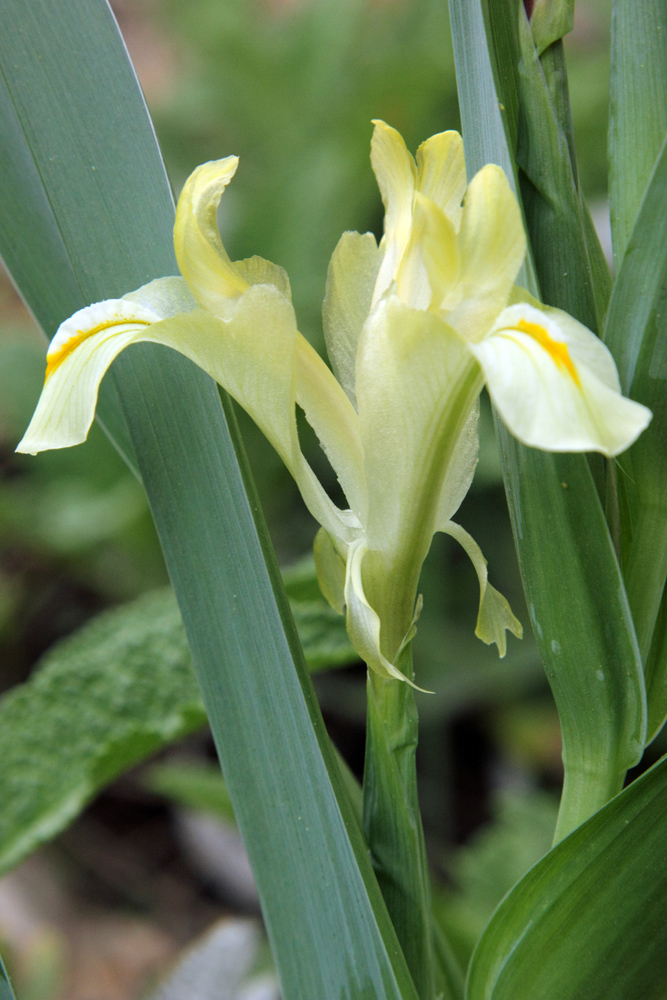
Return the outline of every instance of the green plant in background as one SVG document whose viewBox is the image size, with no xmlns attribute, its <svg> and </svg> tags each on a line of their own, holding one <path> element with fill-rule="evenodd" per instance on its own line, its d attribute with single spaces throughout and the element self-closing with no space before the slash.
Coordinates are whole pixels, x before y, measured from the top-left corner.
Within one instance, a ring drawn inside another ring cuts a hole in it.
<svg viewBox="0 0 667 1000">
<path fill-rule="evenodd" d="M 451 518 L 469 487 L 477 457 L 476 402 L 484 379 L 496 406 L 506 485 L 530 616 L 561 718 L 565 780 L 554 847 L 507 896 L 476 946 L 467 978 L 465 997 L 662 997 L 665 940 L 661 904 L 667 872 L 661 854 L 667 773 L 663 761 L 620 794 L 626 770 L 635 763 L 665 718 L 661 600 L 664 583 L 660 495 L 662 412 L 660 301 L 664 284 L 661 124 L 640 128 L 645 184 L 633 201 L 617 172 L 611 206 L 625 221 L 614 233 L 619 272 L 609 300 L 611 280 L 578 185 L 561 38 L 571 25 L 572 5 L 545 0 L 533 5 L 452 0 L 452 23 L 469 183 L 466 196 L 460 140 L 452 132 L 434 136 L 420 148 L 416 167 L 397 133 L 378 122 L 372 160 L 387 209 L 384 242 L 347 233 L 331 260 L 324 332 L 337 380 L 297 330 L 284 271 L 256 257 L 232 264 L 217 235 L 216 206 L 237 165 L 233 157 L 198 169 L 184 188 L 176 214 L 175 253 L 185 280 L 159 277 L 175 270 L 167 244 L 170 209 L 150 129 L 103 5 L 82 19 L 53 0 L 41 0 L 39 19 L 23 14 L 24 42 L 39 64 L 2 58 L 7 78 L 3 109 L 13 137 L 2 182 L 8 205 L 34 204 L 41 251 L 53 254 L 53 271 L 44 273 L 22 243 L 23 222 L 10 212 L 0 236 L 3 253 L 46 331 L 54 332 L 44 393 L 21 448 L 27 452 L 74 443 L 87 435 L 102 374 L 124 347 L 141 340 L 174 347 L 210 373 L 247 409 L 284 459 L 320 524 L 315 555 L 322 589 L 335 608 L 346 608 L 349 639 L 370 667 L 362 835 L 353 788 L 324 731 L 259 515 L 232 410 L 190 366 L 152 345 L 118 358 L 100 406 L 104 420 L 137 464 L 154 513 L 233 806 L 253 864 L 284 997 L 463 997 L 463 979 L 441 925 L 433 922 L 414 767 L 417 727 L 411 656 L 419 572 L 435 530 L 451 532 L 473 559 L 481 587 L 478 634 L 504 651 L 505 628 L 520 631 L 507 603 L 488 585 L 482 552 Z M 631 56 L 639 29 L 618 10 L 613 47 L 612 153 L 637 180 L 636 145 L 627 112 L 651 114 L 632 98 L 644 64 Z M 72 86 L 83 86 L 96 59 L 106 70 L 91 107 L 66 108 L 46 138 L 43 95 L 63 80 L 61 64 L 44 49 L 44 23 L 56 30 L 62 47 L 88 44 Z M 340 479 L 350 511 L 331 502 L 300 450 L 294 404 L 303 408 Z M 141 170 L 124 160 L 110 101 L 124 94 Z M 665 103 L 661 33 L 648 44 L 653 88 Z M 641 402 L 623 400 L 611 354 L 588 328 L 604 331 L 626 388 Z M 641 12 L 667 31 L 667 11 L 645 0 Z M 120 211 L 129 258 L 113 254 Z M 656 417 L 616 470 L 614 457 L 634 442 L 650 418 L 644 402 Z M 67 147 L 77 150 L 65 172 L 53 165 Z M 605 468 L 578 453 L 590 449 L 608 456 Z M 114 213 L 97 211 L 112 184 Z M 58 304 L 47 294 L 60 280 Z M 635 303 L 642 275 L 642 309 Z"/>
</svg>

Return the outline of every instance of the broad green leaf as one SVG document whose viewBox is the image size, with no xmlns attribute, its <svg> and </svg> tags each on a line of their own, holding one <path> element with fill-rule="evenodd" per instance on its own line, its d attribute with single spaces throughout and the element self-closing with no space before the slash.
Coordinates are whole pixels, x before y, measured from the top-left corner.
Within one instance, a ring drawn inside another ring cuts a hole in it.
<svg viewBox="0 0 667 1000">
<path fill-rule="evenodd" d="M 623 501 L 620 506 L 622 553 L 626 586 L 643 661 L 647 661 L 667 575 L 667 347 L 667 315 L 665 311 L 665 293 L 667 282 L 667 140 L 656 164 L 635 222 L 613 291 L 604 339 L 617 360 L 623 390 L 652 409 L 654 419 L 630 451 L 619 458 L 617 478 Z M 667 710 L 665 687 L 667 664 L 662 656 L 654 650 L 647 665 L 648 734 L 651 739 L 663 723 Z"/>
<path fill-rule="evenodd" d="M 631 3 L 621 0 L 612 0 L 612 15 L 609 148 L 610 209 L 615 266 L 619 272 L 644 194 L 667 131 L 667 5 L 664 0 L 635 0 Z"/>
<path fill-rule="evenodd" d="M 663 759 L 548 854 L 519 883 L 499 906 L 475 953 L 469 975 L 467 1000 L 628 1000 L 663 1000 L 665 993 L 667 926 L 663 915 L 667 889 L 667 759 Z"/>
<path fill-rule="evenodd" d="M 206 724 L 206 714 L 197 683 L 178 605 L 170 587 L 99 616 L 44 656 L 28 681 L 0 699 L 0 800 L 5 804 L 0 817 L 0 872 L 6 871 L 38 846 L 64 829 L 99 790 L 116 776 L 180 737 Z M 348 646 L 340 641 L 340 616 L 335 616 L 333 639 L 329 627 L 329 608 L 322 599 L 291 603 L 310 669 L 346 664 L 350 657 Z M 314 581 L 314 571 L 308 566 L 290 574 L 300 593 Z M 218 795 L 228 797 L 220 771 L 216 766 Z M 208 776 L 202 779 L 208 788 L 214 780 Z"/>
<path fill-rule="evenodd" d="M 206 724 L 206 714 L 192 670 L 191 659 L 182 623 L 173 594 L 169 590 L 147 595 L 126 607 L 103 614 L 47 654 L 29 681 L 13 689 L 0 700 L 0 800 L 4 804 L 0 816 L 0 872 L 5 871 L 68 825 L 102 786 L 164 745 Z"/>
<path fill-rule="evenodd" d="M 285 1000 L 385 995 L 393 1000 L 415 994 L 346 796 L 298 644 L 284 592 L 234 428 L 233 442 L 215 385 L 184 359 L 154 345 L 139 345 L 116 362 L 111 377 L 123 411 L 182 614 L 198 680 L 238 820 L 256 878 Z M 0 251 L 30 306 L 49 331 L 77 307 L 136 288 L 151 278 L 175 272 L 172 247 L 173 206 L 149 118 L 110 10 L 101 0 L 7 0 L 0 9 L 0 58 L 5 88 L 0 95 L 0 114 L 3 119 L 3 218 L 23 221 L 0 229 Z"/>
<path fill-rule="evenodd" d="M 634 632 L 621 577 L 595 486 L 584 455 L 549 455 L 520 445 L 497 421 L 507 497 L 532 626 L 559 711 L 562 729 L 565 782 L 557 839 L 588 818 L 621 788 L 625 770 L 640 758 L 645 731 L 645 708 L 643 678 Z M 519 42 L 500 15 L 521 5 L 483 4 L 478 0 L 452 0 L 451 13 L 468 174 L 472 174 L 488 161 L 501 163 L 510 178 L 514 175 L 513 130 L 524 113 L 518 76 Z M 547 300 L 562 307 L 559 287 L 553 286 Z M 537 292 L 537 284 L 526 269 L 523 280 L 530 291 Z M 498 50 L 488 48 L 487 35 L 498 44 Z M 549 272 L 539 274 L 540 285 L 551 278 Z M 475 58 L 476 74 L 467 66 Z"/>
</svg>

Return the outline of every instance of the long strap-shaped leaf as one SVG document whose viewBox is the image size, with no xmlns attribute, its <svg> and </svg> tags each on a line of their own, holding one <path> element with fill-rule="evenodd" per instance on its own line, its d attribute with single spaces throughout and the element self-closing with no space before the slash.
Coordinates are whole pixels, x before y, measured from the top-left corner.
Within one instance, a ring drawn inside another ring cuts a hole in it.
<svg viewBox="0 0 667 1000">
<path fill-rule="evenodd" d="M 610 208 L 615 265 L 618 273 L 652 171 L 667 132 L 667 3 L 663 0 L 612 0 L 612 15 L 609 146 Z"/>
<path fill-rule="evenodd" d="M 623 584 L 593 481 L 584 456 L 545 454 L 518 444 L 498 422 L 507 496 L 532 625 L 559 710 L 562 731 L 565 783 L 556 838 L 560 839 L 609 800 L 621 787 L 625 770 L 640 757 L 645 731 L 645 700 L 641 667 Z M 481 0 L 451 0 L 452 26 L 468 173 L 472 174 L 488 161 L 499 163 L 513 179 L 516 169 L 509 137 L 519 118 L 516 56 L 512 56 L 509 37 L 502 53 L 508 65 L 498 63 L 486 39 L 491 33 Z M 537 291 L 528 273 L 523 278 L 530 290 Z M 475 73 L 466 68 L 474 54 Z"/>
<path fill-rule="evenodd" d="M 667 892 L 667 757 L 662 760 L 547 855 L 507 896 L 490 922 L 473 957 L 466 1000 L 636 1000 L 664 1000 L 667 971 L 667 924 L 664 905 Z"/>
<path fill-rule="evenodd" d="M 136 347 L 116 364 L 116 384 L 185 623 L 195 667 L 238 818 L 253 866 L 286 1000 L 416 997 L 340 781 L 339 774 L 294 634 L 275 564 L 255 526 L 262 523 L 256 498 L 247 499 L 242 472 L 214 383 L 184 360 L 161 347 Z M 173 209 L 164 171 L 143 101 L 111 13 L 102 0 L 5 0 L 0 10 L 0 63 L 4 78 L 0 109 L 9 141 L 3 141 L 1 251 L 32 308 L 49 332 L 68 313 L 90 301 L 116 295 L 175 269 L 171 248 Z"/>
<path fill-rule="evenodd" d="M 667 575 L 667 349 L 667 316 L 664 311 L 667 285 L 667 139 L 654 170 L 630 237 L 612 295 L 605 335 L 606 342 L 617 360 L 624 390 L 651 408 L 654 417 L 648 428 L 628 453 L 620 457 L 619 488 L 624 501 L 621 505 L 621 535 L 627 593 L 635 622 L 642 660 L 647 664 L 647 694 L 649 709 L 649 739 L 654 736 L 667 714 L 667 692 L 663 691 L 665 665 L 659 666 L 654 653 L 647 663 Z"/>
<path fill-rule="evenodd" d="M 609 138 L 611 216 L 618 273 L 605 332 L 605 340 L 616 359 L 623 389 L 653 410 L 653 422 L 628 454 L 621 457 L 619 474 L 621 547 L 628 595 L 636 625 L 640 650 L 646 667 L 649 710 L 649 739 L 655 735 L 667 713 L 662 650 L 665 614 L 653 647 L 652 642 L 667 573 L 667 467 L 664 459 L 667 422 L 665 347 L 667 332 L 664 303 L 667 272 L 667 4 L 664 0 L 639 0 L 635 5 L 613 4 L 610 125 Z"/>
</svg>

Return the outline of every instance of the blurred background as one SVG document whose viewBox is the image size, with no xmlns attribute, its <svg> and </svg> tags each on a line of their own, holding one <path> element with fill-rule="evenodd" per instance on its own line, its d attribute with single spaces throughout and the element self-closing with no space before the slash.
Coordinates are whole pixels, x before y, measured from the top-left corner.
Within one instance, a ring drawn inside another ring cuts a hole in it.
<svg viewBox="0 0 667 1000">
<path fill-rule="evenodd" d="M 382 208 L 369 161 L 370 119 L 380 117 L 399 129 L 412 150 L 431 133 L 460 126 L 445 0 L 116 0 L 112 4 L 148 101 L 175 194 L 197 163 L 234 153 L 241 156 L 239 172 L 224 198 L 219 223 L 232 260 L 258 253 L 288 269 L 301 330 L 321 350 L 321 307 L 328 259 L 345 229 L 381 232 Z M 463 961 L 501 895 L 550 846 L 561 774 L 558 721 L 528 626 L 506 507 L 490 409 L 484 399 L 480 467 L 458 518 L 480 544 L 489 562 L 490 577 L 527 628 L 522 643 L 511 638 L 505 661 L 474 638 L 478 583 L 466 556 L 450 538 L 437 537 L 423 573 L 424 610 L 414 645 L 418 682 L 436 695 L 420 696 L 421 732 L 419 767 L 426 837 L 439 890 L 436 905 Z M 112 784 L 64 834 L 0 881 L 0 944 L 9 955 L 22 1000 L 124 1000 L 148 995 L 181 948 L 225 914 L 257 914 L 256 898 L 226 805 L 208 783 L 211 743 L 204 730 L 162 754 L 162 764 L 200 761 L 201 795 L 172 776 L 160 782 L 147 764 Z M 23 683 L 48 647 L 106 608 L 117 606 L 168 582 L 141 488 L 97 426 L 82 447 L 30 458 L 13 454 L 40 392 L 46 344 L 5 277 L 0 281 L 0 690 Z M 575 30 L 566 40 L 580 175 L 603 240 L 607 245 L 606 150 L 610 0 L 578 0 Z M 240 413 L 242 429 L 281 565 L 288 566 L 309 553 L 316 528 L 285 469 L 251 422 Z M 329 731 L 356 775 L 362 774 L 365 700 L 363 667 L 354 665 L 315 677 Z M 301 429 L 311 462 L 333 489 L 330 471 L 306 426 Z"/>
</svg>

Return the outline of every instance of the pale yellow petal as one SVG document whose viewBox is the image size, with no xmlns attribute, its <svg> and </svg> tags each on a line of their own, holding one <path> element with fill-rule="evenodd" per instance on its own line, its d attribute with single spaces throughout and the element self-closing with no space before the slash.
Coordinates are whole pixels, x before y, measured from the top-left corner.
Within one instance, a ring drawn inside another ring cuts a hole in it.
<svg viewBox="0 0 667 1000">
<path fill-rule="evenodd" d="M 443 301 L 441 307 L 449 323 L 470 340 L 477 341 L 487 332 L 502 309 L 507 305 L 513 285 L 525 255 L 526 243 L 521 214 L 517 201 L 501 168 L 490 163 L 475 175 L 465 196 L 461 228 L 459 234 L 460 280 Z"/>
<path fill-rule="evenodd" d="M 421 690 L 384 656 L 381 650 L 381 623 L 379 617 L 366 598 L 362 578 L 362 563 L 368 549 L 363 540 L 359 540 L 350 545 L 347 561 L 345 585 L 346 625 L 350 640 L 357 653 L 370 669 L 385 678 L 403 681 L 416 689 Z"/>
<path fill-rule="evenodd" d="M 482 375 L 464 340 L 435 314 L 409 309 L 393 296 L 380 303 L 365 326 L 360 339 L 357 372 L 357 395 L 361 434 L 365 450 L 369 495 L 367 531 L 370 548 L 387 552 L 410 551 L 414 560 L 423 560 L 430 545 L 442 485 L 457 444 L 482 385 Z"/>
<path fill-rule="evenodd" d="M 470 488 L 478 462 L 479 448 L 479 398 L 474 403 L 453 452 L 442 487 L 436 515 L 436 525 L 444 524 L 450 520 L 459 508 Z"/>
<path fill-rule="evenodd" d="M 257 284 L 269 284 L 277 288 L 285 298 L 291 301 L 291 289 L 289 277 L 285 269 L 259 256 L 254 256 L 233 263 L 234 269 L 248 285 Z"/>
<path fill-rule="evenodd" d="M 359 430 L 359 419 L 352 404 L 328 367 L 305 338 L 299 334 L 297 338 L 296 365 L 296 401 L 304 411 L 308 421 L 313 428 L 338 478 L 350 506 L 360 521 L 364 519 L 366 508 L 366 485 L 363 448 Z"/>
<path fill-rule="evenodd" d="M 478 545 L 465 529 L 454 522 L 450 521 L 441 526 L 440 530 L 456 539 L 469 556 L 477 574 L 480 588 L 480 601 L 475 635 L 488 645 L 496 643 L 501 659 L 506 655 L 506 630 L 511 631 L 518 639 L 523 637 L 523 627 L 514 615 L 506 599 L 488 583 L 487 563 Z"/>
<path fill-rule="evenodd" d="M 412 217 L 412 203 L 416 180 L 416 169 L 414 161 L 399 133 L 382 121 L 376 120 L 371 145 L 371 160 L 385 208 L 385 234 L 381 244 L 383 255 L 373 298 L 373 305 L 377 302 L 393 281 L 409 236 Z"/>
<path fill-rule="evenodd" d="M 457 236 L 451 221 L 433 201 L 418 193 L 415 197 L 413 223 L 410 238 L 399 269 L 397 285 L 399 297 L 413 308 L 438 310 L 448 294 L 455 288 L 460 279 L 460 257 Z"/>
<path fill-rule="evenodd" d="M 369 313 L 382 256 L 372 233 L 345 232 L 334 250 L 329 266 L 323 309 L 323 327 L 328 356 L 336 377 L 354 406 L 356 406 L 355 373 L 357 346 L 360 332 Z"/>
<path fill-rule="evenodd" d="M 324 528 L 320 528 L 316 535 L 313 546 L 313 552 L 317 579 L 321 592 L 333 609 L 340 614 L 344 614 L 345 596 L 346 563 L 337 550 L 334 539 Z"/>
<path fill-rule="evenodd" d="M 613 362 L 605 346 L 585 327 L 556 310 L 544 311 L 528 305 L 513 305 L 503 312 L 487 337 L 472 348 L 483 370 L 491 397 L 503 420 L 514 435 L 527 445 L 555 452 L 599 451 L 608 457 L 624 452 L 650 422 L 651 414 L 647 408 L 621 396 L 617 389 L 618 381 L 611 371 Z"/>
<path fill-rule="evenodd" d="M 178 200 L 174 230 L 174 246 L 180 270 L 198 301 L 215 314 L 226 316 L 230 305 L 247 287 L 248 283 L 231 262 L 220 238 L 217 223 L 217 210 L 223 191 L 234 175 L 238 164 L 238 157 L 231 156 L 223 159 L 202 164 L 189 177 Z"/>
<path fill-rule="evenodd" d="M 458 231 L 460 225 L 462 202 L 466 187 L 466 176 L 463 143 L 460 135 L 455 131 L 446 131 L 430 137 L 418 148 L 416 156 L 417 172 L 417 190 L 437 204 Z"/>
<path fill-rule="evenodd" d="M 210 375 L 246 409 L 287 464 L 311 513 L 333 536 L 350 540 L 359 534 L 358 518 L 351 511 L 339 511 L 329 498 L 301 453 L 295 419 L 298 332 L 291 303 L 271 285 L 252 285 L 237 300 L 232 313 L 226 321 L 201 308 L 173 314 L 174 306 L 193 302 L 180 279 L 162 279 L 132 293 L 131 298 L 101 302 L 78 313 L 62 325 L 49 351 L 49 372 L 35 415 L 19 448 L 30 453 L 83 442 L 93 419 L 100 380 L 115 357 L 128 345 L 142 341 L 162 344 L 182 353 Z"/>
</svg>

